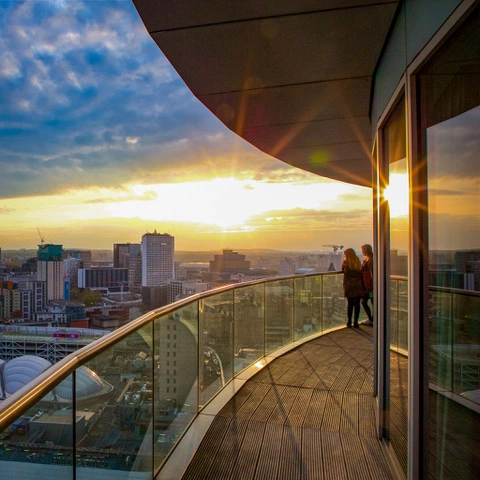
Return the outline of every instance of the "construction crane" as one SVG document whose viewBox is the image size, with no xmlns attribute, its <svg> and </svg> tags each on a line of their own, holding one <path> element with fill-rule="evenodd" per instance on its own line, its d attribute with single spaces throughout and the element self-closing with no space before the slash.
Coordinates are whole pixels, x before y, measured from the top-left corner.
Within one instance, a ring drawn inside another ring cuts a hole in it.
<svg viewBox="0 0 480 480">
<path fill-rule="evenodd" d="M 41 244 L 42 248 L 45 242 L 44 237 L 41 233 L 38 227 L 37 226 L 37 230 L 41 241 Z"/>
<path fill-rule="evenodd" d="M 335 254 L 336 252 L 340 249 L 341 251 L 344 247 L 343 245 L 339 245 L 327 244 L 328 245 L 323 245 L 323 247 L 332 247 Z"/>
</svg>

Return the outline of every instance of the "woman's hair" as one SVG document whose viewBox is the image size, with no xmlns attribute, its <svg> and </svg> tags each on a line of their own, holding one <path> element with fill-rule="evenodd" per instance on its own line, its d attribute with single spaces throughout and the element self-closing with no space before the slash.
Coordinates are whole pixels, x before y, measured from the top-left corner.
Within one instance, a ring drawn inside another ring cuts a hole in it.
<svg viewBox="0 0 480 480">
<path fill-rule="evenodd" d="M 347 248 L 344 252 L 344 254 L 345 258 L 343 263 L 351 269 L 356 270 L 360 270 L 361 268 L 361 264 L 360 260 L 353 249 L 351 248 Z"/>
<path fill-rule="evenodd" d="M 361 246 L 362 250 L 363 252 L 364 250 L 364 255 L 369 258 L 373 258 L 373 250 L 371 245 L 369 244 L 365 244 Z"/>
</svg>

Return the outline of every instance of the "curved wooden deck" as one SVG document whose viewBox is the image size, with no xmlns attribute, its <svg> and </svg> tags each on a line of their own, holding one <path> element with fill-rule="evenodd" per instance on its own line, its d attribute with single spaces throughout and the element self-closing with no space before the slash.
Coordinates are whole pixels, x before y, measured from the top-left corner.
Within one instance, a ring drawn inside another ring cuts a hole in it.
<svg viewBox="0 0 480 480">
<path fill-rule="evenodd" d="M 183 480 L 271 479 L 290 480 L 336 479 L 361 480 L 373 479 L 386 480 L 394 478 L 386 459 L 385 452 L 375 434 L 375 415 L 373 391 L 373 361 L 372 328 L 362 326 L 359 330 L 347 329 L 336 331 L 305 344 L 275 360 L 250 379 L 216 416 L 192 460 L 182 476 Z"/>
</svg>

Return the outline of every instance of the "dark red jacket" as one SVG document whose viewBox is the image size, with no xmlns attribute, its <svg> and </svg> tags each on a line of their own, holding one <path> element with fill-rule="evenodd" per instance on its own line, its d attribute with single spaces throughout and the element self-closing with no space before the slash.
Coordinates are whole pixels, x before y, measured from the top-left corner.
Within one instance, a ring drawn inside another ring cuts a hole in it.
<svg viewBox="0 0 480 480">
<path fill-rule="evenodd" d="M 373 291 L 373 261 L 372 259 L 368 260 L 365 259 L 362 264 L 362 275 L 364 287 L 367 293 Z"/>
<path fill-rule="evenodd" d="M 354 270 L 345 265 L 342 265 L 342 270 L 344 274 L 343 279 L 343 283 L 344 293 L 345 297 L 363 297 L 366 293 L 365 289 L 363 285 L 362 274 L 362 270 Z"/>
</svg>

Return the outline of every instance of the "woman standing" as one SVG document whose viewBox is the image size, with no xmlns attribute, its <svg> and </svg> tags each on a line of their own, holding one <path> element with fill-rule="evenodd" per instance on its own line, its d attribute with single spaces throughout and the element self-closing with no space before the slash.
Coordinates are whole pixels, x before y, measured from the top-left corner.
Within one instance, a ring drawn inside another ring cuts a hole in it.
<svg viewBox="0 0 480 480">
<path fill-rule="evenodd" d="M 353 249 L 349 248 L 344 251 L 344 257 L 342 265 L 344 295 L 347 299 L 347 311 L 348 321 L 346 325 L 350 328 L 352 325 L 352 315 L 354 320 L 353 328 L 359 328 L 358 322 L 360 311 L 360 302 L 365 293 L 363 285 L 362 276 L 361 264 L 360 260 Z"/>
<path fill-rule="evenodd" d="M 364 321 L 362 325 L 373 325 L 373 317 L 372 312 L 368 304 L 369 300 L 371 302 L 373 308 L 373 252 L 371 244 L 366 244 L 361 247 L 364 258 L 362 265 L 362 275 L 365 293 L 361 300 L 361 303 L 366 314 L 367 314 L 368 320 Z"/>
</svg>

